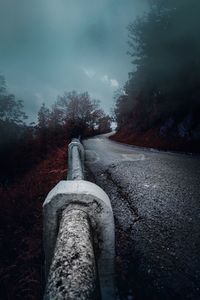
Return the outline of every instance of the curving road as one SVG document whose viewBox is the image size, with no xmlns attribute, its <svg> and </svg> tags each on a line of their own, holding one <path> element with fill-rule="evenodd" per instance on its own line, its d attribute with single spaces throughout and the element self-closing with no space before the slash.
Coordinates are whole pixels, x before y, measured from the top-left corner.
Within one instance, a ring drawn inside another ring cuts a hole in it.
<svg viewBox="0 0 200 300">
<path fill-rule="evenodd" d="M 104 189 L 110 197 L 115 217 L 116 233 L 116 260 L 118 299 L 141 300 L 151 299 L 156 300 L 188 299 L 195 300 L 200 299 L 200 156 L 195 156 L 163 152 L 124 145 L 109 140 L 107 135 L 102 135 L 84 141 L 89 179 L 94 181 Z"/>
</svg>

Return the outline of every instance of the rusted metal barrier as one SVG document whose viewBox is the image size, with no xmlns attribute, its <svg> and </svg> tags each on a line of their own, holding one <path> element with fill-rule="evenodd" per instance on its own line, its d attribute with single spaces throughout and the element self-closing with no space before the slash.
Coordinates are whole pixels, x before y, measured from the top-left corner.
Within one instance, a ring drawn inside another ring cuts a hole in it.
<svg viewBox="0 0 200 300">
<path fill-rule="evenodd" d="M 109 198 L 101 188 L 93 183 L 84 180 L 84 149 L 81 143 L 76 139 L 69 145 L 68 156 L 68 180 L 59 182 L 48 195 L 43 205 L 44 211 L 44 235 L 45 265 L 47 281 L 44 300 L 67 299 L 107 299 L 115 299 L 114 278 L 114 257 L 115 253 L 114 242 L 114 223 L 113 214 Z"/>
</svg>

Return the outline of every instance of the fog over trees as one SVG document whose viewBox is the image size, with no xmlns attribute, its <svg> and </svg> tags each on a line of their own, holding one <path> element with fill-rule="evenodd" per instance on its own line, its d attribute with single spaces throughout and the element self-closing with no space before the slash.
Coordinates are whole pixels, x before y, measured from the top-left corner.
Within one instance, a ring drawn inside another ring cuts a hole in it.
<svg viewBox="0 0 200 300">
<path fill-rule="evenodd" d="M 2 75 L 0 78 L 0 132 L 1 136 L 0 143 L 0 162 L 1 168 L 0 177 L 3 181 L 16 176 L 27 170 L 34 164 L 45 158 L 47 154 L 57 147 L 59 147 L 74 137 L 85 137 L 110 131 L 111 119 L 100 107 L 99 101 L 93 100 L 87 92 L 83 93 L 78 93 L 74 91 L 70 92 L 65 92 L 63 96 L 59 96 L 53 105 L 49 108 L 43 103 L 38 112 L 38 120 L 36 124 L 32 123 L 29 125 L 25 122 L 28 118 L 24 112 L 23 107 L 23 101 L 18 99 L 12 94 L 10 94 L 7 88 L 5 79 Z"/>
<path fill-rule="evenodd" d="M 148 13 L 139 18 L 133 23 L 129 25 L 128 29 L 129 53 L 132 59 L 133 68 L 129 75 L 128 80 L 125 85 L 123 93 L 119 94 L 116 101 L 115 113 L 118 126 L 118 130 L 123 131 L 126 124 L 126 131 L 146 132 L 150 129 L 155 128 L 158 136 L 173 136 L 190 140 L 196 141 L 200 139 L 200 87 L 200 42 L 199 38 L 200 34 L 200 21 L 199 16 L 200 6 L 200 2 L 195 0 L 190 1 L 186 0 L 179 1 L 163 0 L 150 0 L 151 7 Z"/>
</svg>

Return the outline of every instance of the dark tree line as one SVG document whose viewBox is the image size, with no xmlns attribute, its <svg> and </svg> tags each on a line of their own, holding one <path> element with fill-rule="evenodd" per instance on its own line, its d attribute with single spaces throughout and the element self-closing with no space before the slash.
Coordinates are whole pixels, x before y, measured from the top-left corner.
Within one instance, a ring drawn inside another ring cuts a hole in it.
<svg viewBox="0 0 200 300">
<path fill-rule="evenodd" d="M 46 108 L 45 104 L 43 104 L 38 113 L 38 130 L 42 135 L 46 130 L 50 137 L 49 141 L 51 140 L 51 136 L 53 133 L 53 140 L 57 137 L 54 135 L 60 133 L 60 134 L 64 133 L 64 136 L 60 138 L 69 137 L 69 138 L 78 137 L 83 137 L 93 135 L 93 134 L 106 132 L 110 130 L 110 118 L 104 112 L 100 107 L 99 101 L 93 100 L 87 92 L 83 93 L 78 93 L 74 91 L 72 92 L 65 92 L 63 96 L 59 96 L 57 100 L 54 104 L 51 109 Z"/>
<path fill-rule="evenodd" d="M 200 20 L 199 16 L 200 8 L 200 2 L 196 0 L 152 0 L 150 3 L 150 10 L 128 27 L 129 37 L 129 53 L 132 57 L 133 69 L 129 74 L 129 78 L 125 85 L 123 93 L 118 94 L 116 101 L 115 113 L 118 126 L 118 130 L 123 130 L 125 125 L 129 131 L 144 132 L 156 127 L 158 135 L 163 136 L 171 135 L 188 140 L 200 140 L 200 134 L 200 38 Z"/>
<path fill-rule="evenodd" d="M 34 164 L 45 158 L 49 152 L 69 141 L 74 137 L 85 137 L 100 133 L 109 132 L 111 123 L 110 118 L 100 107 L 100 103 L 92 99 L 88 93 L 66 92 L 63 96 L 59 96 L 50 109 L 43 103 L 38 113 L 38 120 L 37 124 L 27 125 L 26 121 L 27 117 L 23 108 L 23 101 L 16 99 L 16 97 L 8 92 L 5 80 L 2 75 L 0 78 L 0 137 L 0 178 L 4 183 L 28 170 Z"/>
</svg>

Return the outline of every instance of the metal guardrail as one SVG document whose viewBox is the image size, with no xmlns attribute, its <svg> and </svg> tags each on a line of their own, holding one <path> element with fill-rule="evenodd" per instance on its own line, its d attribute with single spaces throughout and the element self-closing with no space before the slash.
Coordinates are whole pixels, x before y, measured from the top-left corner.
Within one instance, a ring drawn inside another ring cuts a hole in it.
<svg viewBox="0 0 200 300">
<path fill-rule="evenodd" d="M 73 139 L 68 148 L 68 180 L 59 182 L 52 191 L 48 194 L 43 206 L 44 212 L 44 235 L 45 265 L 47 281 L 44 300 L 67 299 L 104 299 L 115 299 L 114 278 L 114 223 L 113 214 L 109 198 L 101 188 L 94 184 L 84 180 L 84 149 L 79 140 Z"/>
</svg>

